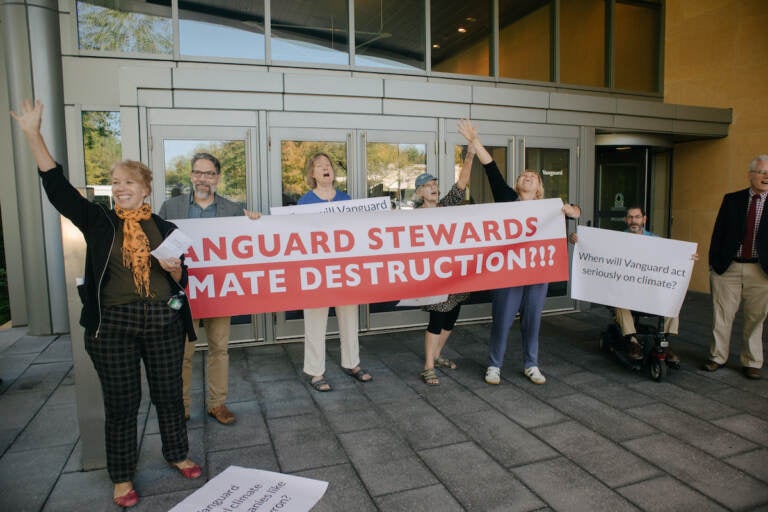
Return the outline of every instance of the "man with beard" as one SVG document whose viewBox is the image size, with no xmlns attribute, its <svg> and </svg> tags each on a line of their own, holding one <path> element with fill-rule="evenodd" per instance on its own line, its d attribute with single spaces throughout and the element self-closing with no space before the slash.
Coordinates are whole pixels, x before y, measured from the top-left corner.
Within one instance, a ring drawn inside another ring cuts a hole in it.
<svg viewBox="0 0 768 512">
<path fill-rule="evenodd" d="M 619 308 L 615 308 L 615 319 L 621 330 L 623 335 L 628 342 L 628 352 L 627 354 L 630 359 L 641 360 L 643 357 L 643 348 L 636 336 L 637 332 L 633 317 L 630 310 Z M 635 234 L 649 236 L 657 236 L 644 228 L 648 217 L 641 206 L 632 206 L 627 209 L 625 220 L 628 227 L 625 231 Z M 664 330 L 665 336 L 674 335 L 678 335 L 678 318 L 664 317 Z M 666 361 L 673 363 L 679 363 L 679 357 L 667 348 L 666 355 Z"/>
<path fill-rule="evenodd" d="M 193 156 L 191 166 L 191 180 L 192 189 L 189 195 L 182 194 L 166 200 L 159 211 L 159 215 L 166 219 L 205 218 L 238 216 L 248 214 L 241 205 L 216 194 L 216 188 L 221 178 L 220 161 L 214 156 L 207 153 L 198 153 Z M 235 422 L 235 416 L 225 405 L 228 392 L 228 369 L 229 365 L 228 346 L 230 334 L 230 317 L 205 318 L 203 322 L 208 341 L 207 368 L 206 374 L 208 392 L 206 402 L 208 414 L 222 424 L 229 425 Z M 185 413 L 185 417 L 189 420 L 191 399 L 190 394 L 192 371 L 192 359 L 195 349 L 194 343 L 186 343 L 182 375 Z"/>
</svg>

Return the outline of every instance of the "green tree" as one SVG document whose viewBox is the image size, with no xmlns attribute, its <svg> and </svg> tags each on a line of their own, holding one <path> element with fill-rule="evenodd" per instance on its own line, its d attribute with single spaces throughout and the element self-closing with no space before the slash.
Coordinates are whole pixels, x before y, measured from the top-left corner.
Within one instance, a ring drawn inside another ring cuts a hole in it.
<svg viewBox="0 0 768 512">
<path fill-rule="evenodd" d="M 92 50 L 145 53 L 154 54 L 171 54 L 173 49 L 172 30 L 171 19 L 138 13 L 126 12 L 102 7 L 84 2 L 77 2 L 78 31 L 80 48 Z"/>
<path fill-rule="evenodd" d="M 121 137 L 119 112 L 99 111 L 84 111 L 82 115 L 83 148 L 86 185 L 108 185 L 110 181 L 109 171 L 113 163 L 122 159 Z"/>
</svg>

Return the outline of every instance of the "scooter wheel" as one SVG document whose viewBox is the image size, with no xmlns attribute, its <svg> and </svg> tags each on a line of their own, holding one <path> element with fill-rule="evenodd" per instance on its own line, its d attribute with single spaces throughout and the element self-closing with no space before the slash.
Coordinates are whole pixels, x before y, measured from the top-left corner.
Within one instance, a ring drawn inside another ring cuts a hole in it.
<svg viewBox="0 0 768 512">
<path fill-rule="evenodd" d="M 607 333 L 602 333 L 599 339 L 598 345 L 600 350 L 603 351 L 607 352 L 611 352 L 611 347 L 610 343 L 608 339 L 609 334 Z"/>
<path fill-rule="evenodd" d="M 650 376 L 654 381 L 660 381 L 666 376 L 667 372 L 667 366 L 659 360 L 654 358 L 650 360 L 648 367 Z"/>
</svg>

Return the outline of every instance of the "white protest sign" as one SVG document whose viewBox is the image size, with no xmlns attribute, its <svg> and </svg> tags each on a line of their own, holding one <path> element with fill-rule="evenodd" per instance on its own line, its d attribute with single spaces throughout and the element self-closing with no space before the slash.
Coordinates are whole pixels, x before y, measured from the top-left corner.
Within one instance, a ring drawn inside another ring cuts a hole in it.
<svg viewBox="0 0 768 512">
<path fill-rule="evenodd" d="M 327 482 L 267 471 L 236 466 L 230 466 L 174 507 L 168 512 L 307 512 L 317 503 L 324 494 L 328 486 Z"/>
<path fill-rule="evenodd" d="M 571 298 L 642 312 L 670 317 L 678 316 L 688 287 L 694 262 L 690 257 L 697 251 L 697 244 L 637 234 L 579 226 L 577 230 L 578 241 L 574 249 L 571 283 Z"/>
<path fill-rule="evenodd" d="M 270 215 L 285 215 L 319 213 L 372 213 L 392 210 L 391 201 L 388 196 L 370 198 L 328 202 L 314 203 L 300 205 L 277 207 L 270 207 Z"/>
</svg>

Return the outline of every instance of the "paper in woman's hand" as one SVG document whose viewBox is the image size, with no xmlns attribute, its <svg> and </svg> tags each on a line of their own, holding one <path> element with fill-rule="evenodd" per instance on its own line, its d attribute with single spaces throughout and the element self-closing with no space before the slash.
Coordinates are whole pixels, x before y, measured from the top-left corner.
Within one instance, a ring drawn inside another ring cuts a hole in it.
<svg viewBox="0 0 768 512">
<path fill-rule="evenodd" d="M 174 229 L 171 234 L 154 250 L 150 253 L 158 259 L 178 258 L 182 255 L 186 253 L 189 248 L 192 244 L 192 240 L 179 229 Z"/>
</svg>

